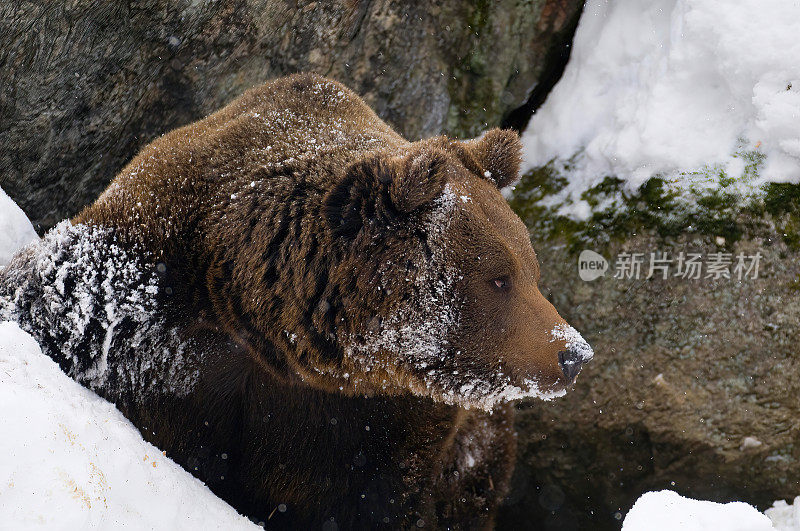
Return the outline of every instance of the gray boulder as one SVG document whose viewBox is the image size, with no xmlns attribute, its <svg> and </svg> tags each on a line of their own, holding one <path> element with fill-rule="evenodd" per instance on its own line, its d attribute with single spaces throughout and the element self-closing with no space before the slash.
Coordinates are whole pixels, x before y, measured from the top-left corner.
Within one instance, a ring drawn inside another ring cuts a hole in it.
<svg viewBox="0 0 800 531">
<path fill-rule="evenodd" d="M 0 2 L 0 186 L 24 209 L 40 232 L 91 202 L 129 159 L 152 138 L 213 112 L 250 87 L 278 75 L 311 70 L 341 80 L 363 96 L 382 117 L 411 139 L 443 133 L 470 136 L 504 121 L 521 126 L 561 73 L 583 2 L 578 0 L 400 2 L 391 0 L 352 0 L 331 2 L 274 0 L 220 0 L 209 2 L 182 0 L 140 0 L 133 2 L 94 2 L 89 0 L 34 2 Z"/>
</svg>

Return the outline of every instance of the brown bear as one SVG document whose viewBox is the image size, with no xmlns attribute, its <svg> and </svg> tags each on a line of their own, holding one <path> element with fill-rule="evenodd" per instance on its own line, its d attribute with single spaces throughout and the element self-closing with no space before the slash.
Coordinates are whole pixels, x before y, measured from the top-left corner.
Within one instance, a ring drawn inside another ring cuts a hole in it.
<svg viewBox="0 0 800 531">
<path fill-rule="evenodd" d="M 525 227 L 499 192 L 517 178 L 521 147 L 516 133 L 493 129 L 477 140 L 460 141 L 439 137 L 411 143 L 399 136 L 346 87 L 316 75 L 300 73 L 252 89 L 220 111 L 153 141 L 125 168 L 95 203 L 18 254 L 0 276 L 1 316 L 16 319 L 72 377 L 116 404 L 147 438 L 240 511 L 269 528 L 488 528 L 507 490 L 516 446 L 509 401 L 525 397 L 551 398 L 563 394 L 593 351 L 538 291 L 539 267 Z"/>
</svg>

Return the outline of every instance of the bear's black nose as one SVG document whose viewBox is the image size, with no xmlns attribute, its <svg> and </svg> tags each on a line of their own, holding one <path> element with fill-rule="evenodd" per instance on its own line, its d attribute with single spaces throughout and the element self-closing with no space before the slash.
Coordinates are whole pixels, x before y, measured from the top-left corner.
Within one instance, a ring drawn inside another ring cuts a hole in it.
<svg viewBox="0 0 800 531">
<path fill-rule="evenodd" d="M 559 352 L 558 355 L 559 364 L 566 379 L 568 385 L 574 382 L 575 379 L 579 373 L 585 360 L 583 352 L 578 349 L 568 348 Z"/>
</svg>

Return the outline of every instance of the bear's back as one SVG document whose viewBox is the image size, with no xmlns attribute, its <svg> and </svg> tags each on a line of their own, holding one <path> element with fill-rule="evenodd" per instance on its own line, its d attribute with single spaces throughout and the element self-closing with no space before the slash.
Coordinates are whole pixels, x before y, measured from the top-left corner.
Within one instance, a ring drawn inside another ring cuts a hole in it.
<svg viewBox="0 0 800 531">
<path fill-rule="evenodd" d="M 198 212 L 204 216 L 235 198 L 237 193 L 255 182 L 295 175 L 323 181 L 342 174 L 351 163 L 371 153 L 388 152 L 399 153 L 410 144 L 378 117 L 357 95 L 341 84 L 314 74 L 295 74 L 251 89 L 227 106 L 206 118 L 165 134 L 148 145 L 123 169 L 97 201 L 74 218 L 73 222 L 117 228 L 131 234 L 157 254 L 163 253 L 170 241 L 198 223 Z"/>
</svg>

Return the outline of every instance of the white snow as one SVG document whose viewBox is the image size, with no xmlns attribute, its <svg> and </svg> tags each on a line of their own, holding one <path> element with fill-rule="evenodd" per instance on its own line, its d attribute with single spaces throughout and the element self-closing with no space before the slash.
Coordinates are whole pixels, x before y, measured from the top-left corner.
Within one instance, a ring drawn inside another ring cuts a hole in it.
<svg viewBox="0 0 800 531">
<path fill-rule="evenodd" d="M 575 328 L 565 323 L 563 323 L 555 326 L 551 332 L 552 337 L 551 342 L 559 340 L 565 341 L 565 347 L 573 350 L 579 354 L 582 363 L 590 362 L 594 354 L 593 350 L 589 344 Z"/>
<path fill-rule="evenodd" d="M 740 178 L 746 170 L 742 153 L 760 153 L 766 157 L 754 186 L 765 180 L 779 181 L 800 180 L 800 60 L 800 41 L 797 37 L 800 2 L 783 0 L 613 0 L 589 0 L 579 23 L 570 60 L 564 74 L 523 135 L 525 170 L 552 162 L 571 181 L 564 195 L 572 195 L 572 216 L 586 217 L 588 205 L 578 199 L 579 193 L 611 175 L 625 180 L 632 189 L 657 173 L 684 183 L 688 172 L 723 168 L 730 177 Z"/>
<path fill-rule="evenodd" d="M 800 495 L 794 499 L 793 504 L 789 505 L 786 501 L 782 500 L 775 501 L 772 508 L 766 510 L 765 513 L 772 521 L 776 531 L 800 531 Z"/>
<path fill-rule="evenodd" d="M 0 269 L 8 263 L 15 252 L 27 244 L 39 238 L 34 230 L 32 225 L 23 211 L 1 188 L 0 191 Z"/>
<path fill-rule="evenodd" d="M 734 502 L 725 504 L 686 498 L 672 491 L 647 492 L 639 498 L 626 516 L 621 531 L 776 531 L 769 517 L 761 513 L 751 505 L 741 502 Z"/>
<path fill-rule="evenodd" d="M 740 450 L 743 451 L 749 449 L 756 448 L 764 444 L 756 438 L 751 436 L 746 436 L 748 437 L 744 437 L 740 446 Z"/>
<path fill-rule="evenodd" d="M 796 497 L 791 505 L 782 500 L 775 501 L 773 506 L 762 514 L 754 507 L 744 502 L 719 503 L 682 497 L 674 491 L 665 490 L 656 492 L 647 492 L 640 497 L 626 516 L 621 531 L 800 531 L 800 496 Z"/>
<path fill-rule="evenodd" d="M 254 529 L 254 525 L 210 492 L 203 484 L 166 457 L 155 447 L 144 441 L 135 427 L 128 422 L 114 406 L 66 376 L 55 363 L 43 354 L 34 339 L 12 322 L 1 322 L 0 330 L 0 456 L 0 527 L 7 529 L 107 529 L 127 526 L 136 529 Z"/>
</svg>

